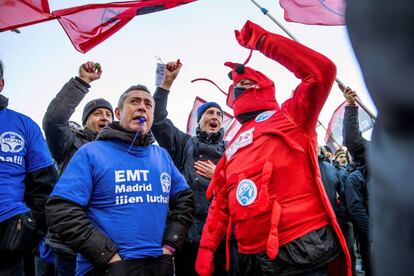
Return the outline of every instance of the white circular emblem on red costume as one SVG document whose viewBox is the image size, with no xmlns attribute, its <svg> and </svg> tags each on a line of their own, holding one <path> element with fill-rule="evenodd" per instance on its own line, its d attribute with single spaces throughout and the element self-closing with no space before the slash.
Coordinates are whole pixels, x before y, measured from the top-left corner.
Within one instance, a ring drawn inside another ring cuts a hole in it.
<svg viewBox="0 0 414 276">
<path fill-rule="evenodd" d="M 239 183 L 237 187 L 236 194 L 236 198 L 240 205 L 245 206 L 252 204 L 255 200 L 257 196 L 257 188 L 254 182 L 248 179 L 244 179 L 239 182 Z"/>
<path fill-rule="evenodd" d="M 266 120 L 272 116 L 276 111 L 272 110 L 274 111 L 267 111 L 263 112 L 256 116 L 256 117 L 255 121 L 258 122 L 262 122 Z"/>
</svg>

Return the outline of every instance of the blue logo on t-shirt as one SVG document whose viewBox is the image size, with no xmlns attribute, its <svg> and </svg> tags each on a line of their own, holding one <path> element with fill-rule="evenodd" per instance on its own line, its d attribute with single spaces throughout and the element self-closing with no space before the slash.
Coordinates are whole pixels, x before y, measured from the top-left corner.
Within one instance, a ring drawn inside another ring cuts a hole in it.
<svg viewBox="0 0 414 276">
<path fill-rule="evenodd" d="M 8 131 L 9 132 L 4 132 L 0 137 L 0 139 L 1 151 L 7 153 L 17 153 L 23 150 L 24 148 L 25 142 L 23 138 L 18 134 L 14 132 Z"/>
<path fill-rule="evenodd" d="M 262 113 L 257 116 L 255 120 L 257 122 L 262 122 L 266 120 L 272 116 L 276 111 L 266 111 Z"/>
<path fill-rule="evenodd" d="M 237 200 L 242 206 L 246 206 L 252 204 L 255 200 L 257 196 L 257 188 L 254 182 L 248 179 L 244 179 L 239 182 L 239 183 L 237 187 L 236 196 Z"/>
<path fill-rule="evenodd" d="M 165 172 L 163 172 L 160 177 L 160 180 L 163 192 L 165 193 L 169 193 L 170 192 L 171 184 L 171 178 L 169 174 Z"/>
</svg>

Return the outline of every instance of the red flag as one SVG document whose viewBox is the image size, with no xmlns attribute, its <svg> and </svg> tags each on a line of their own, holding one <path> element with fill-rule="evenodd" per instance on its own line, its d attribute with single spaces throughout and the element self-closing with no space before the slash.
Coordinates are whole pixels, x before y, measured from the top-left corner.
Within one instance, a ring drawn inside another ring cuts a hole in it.
<svg viewBox="0 0 414 276">
<path fill-rule="evenodd" d="M 197 96 L 194 101 L 193 107 L 189 115 L 187 123 L 187 133 L 191 135 L 195 135 L 196 133 L 196 129 L 198 125 L 197 120 L 197 109 L 203 104 L 207 102 L 203 99 Z M 222 127 L 226 129 L 226 128 L 229 124 L 233 118 L 233 116 L 227 112 L 223 112 L 223 120 Z"/>
<path fill-rule="evenodd" d="M 280 0 L 280 6 L 285 10 L 284 15 L 286 21 L 301 23 L 311 25 L 345 25 L 345 0 Z"/>
<path fill-rule="evenodd" d="M 52 13 L 57 18 L 64 29 L 75 48 L 80 52 L 85 53 L 109 37 L 120 29 L 130 21 L 135 16 L 161 11 L 192 2 L 197 0 L 141 0 L 137 1 L 119 2 L 103 4 L 91 4 L 59 10 Z"/>
<path fill-rule="evenodd" d="M 336 148 L 343 144 L 343 139 L 342 132 L 345 107 L 347 105 L 346 101 L 340 105 L 334 112 L 329 123 L 327 131 L 325 138 L 325 143 L 332 148 Z M 362 133 L 372 128 L 374 124 L 371 118 L 367 112 L 361 108 L 358 109 L 358 114 L 359 128 Z M 335 141 L 337 144 L 339 145 L 335 145 Z"/>
<path fill-rule="evenodd" d="M 33 24 L 38 23 L 49 20 L 54 19 L 54 17 L 50 14 L 49 5 L 47 0 L 0 0 L 0 31 L 6 31 Z"/>
</svg>

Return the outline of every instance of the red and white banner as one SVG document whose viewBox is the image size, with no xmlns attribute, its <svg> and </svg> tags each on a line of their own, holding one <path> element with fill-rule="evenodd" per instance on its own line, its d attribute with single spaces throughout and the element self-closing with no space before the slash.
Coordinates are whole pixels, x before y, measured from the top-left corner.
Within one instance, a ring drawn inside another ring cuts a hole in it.
<svg viewBox="0 0 414 276">
<path fill-rule="evenodd" d="M 228 141 L 232 140 L 237 133 L 241 127 L 241 126 L 240 122 L 236 119 L 234 118 L 231 122 L 227 127 L 225 130 L 224 138 L 222 138 L 226 141 Z"/>
<path fill-rule="evenodd" d="M 0 0 L 0 31 L 4 31 L 11 30 L 29 25 L 46 21 L 54 18 L 50 13 L 48 0 Z"/>
<path fill-rule="evenodd" d="M 119 2 L 100 4 L 90 4 L 58 10 L 50 13 L 48 0 L 0 0 L 0 31 L 5 31 L 53 19 L 57 19 L 65 31 L 75 48 L 80 52 L 85 53 L 102 42 L 123 27 L 135 16 L 156 12 L 176 7 L 185 4 L 196 1 L 197 0 L 143 0 Z"/>
<path fill-rule="evenodd" d="M 191 135 L 195 135 L 198 124 L 197 119 L 197 111 L 199 107 L 203 104 L 207 102 L 203 99 L 197 96 L 194 101 L 192 110 L 191 111 L 188 117 L 187 126 L 187 133 Z M 225 130 L 228 125 L 229 125 L 233 118 L 233 116 L 227 112 L 223 112 L 223 121 L 222 126 Z"/>
<path fill-rule="evenodd" d="M 345 0 L 280 0 L 280 5 L 284 10 L 284 17 L 286 21 L 294 22 L 311 25 L 345 25 Z"/>
<path fill-rule="evenodd" d="M 103 4 L 92 4 L 55 11 L 52 14 L 56 16 L 75 48 L 80 52 L 85 53 L 109 37 L 120 29 L 136 16 L 160 11 L 172 8 L 195 1 L 196 0 L 140 0 L 138 1 L 119 2 Z"/>
<path fill-rule="evenodd" d="M 347 105 L 346 101 L 339 106 L 334 112 L 329 123 L 325 137 L 325 143 L 333 149 L 338 147 L 342 145 L 343 141 L 343 137 L 342 133 L 343 123 L 344 118 L 345 106 Z M 362 133 L 370 129 L 375 125 L 368 113 L 364 109 L 360 108 L 358 110 L 358 114 L 359 128 Z"/>
</svg>

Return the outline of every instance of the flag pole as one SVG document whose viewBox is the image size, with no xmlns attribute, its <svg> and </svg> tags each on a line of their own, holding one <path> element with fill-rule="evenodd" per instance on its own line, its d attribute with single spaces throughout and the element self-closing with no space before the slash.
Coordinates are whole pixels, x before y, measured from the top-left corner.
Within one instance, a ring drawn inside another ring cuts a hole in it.
<svg viewBox="0 0 414 276">
<path fill-rule="evenodd" d="M 264 15 L 266 15 L 277 25 L 291 38 L 297 42 L 302 43 L 288 30 L 276 19 L 269 13 L 267 9 L 263 7 L 254 0 L 249 0 L 253 3 L 259 8 Z M 376 117 L 362 102 L 361 102 L 359 98 L 355 97 L 355 100 L 362 109 L 364 109 L 375 123 Z M 334 79 L 338 84 L 340 88 L 340 89 L 343 93 L 345 88 L 346 87 L 342 81 L 338 78 Z"/>
<path fill-rule="evenodd" d="M 336 143 L 337 148 L 340 148 L 341 146 L 336 140 L 333 135 L 331 131 L 328 129 L 322 124 L 318 121 L 319 123 L 328 135 L 332 140 L 335 145 Z"/>
<path fill-rule="evenodd" d="M 289 36 L 294 40 L 298 42 L 301 42 L 288 30 L 279 22 L 269 13 L 267 9 L 263 7 L 254 0 L 251 0 L 251 2 L 252 2 L 261 10 L 264 15 L 266 15 L 276 24 Z"/>
</svg>

